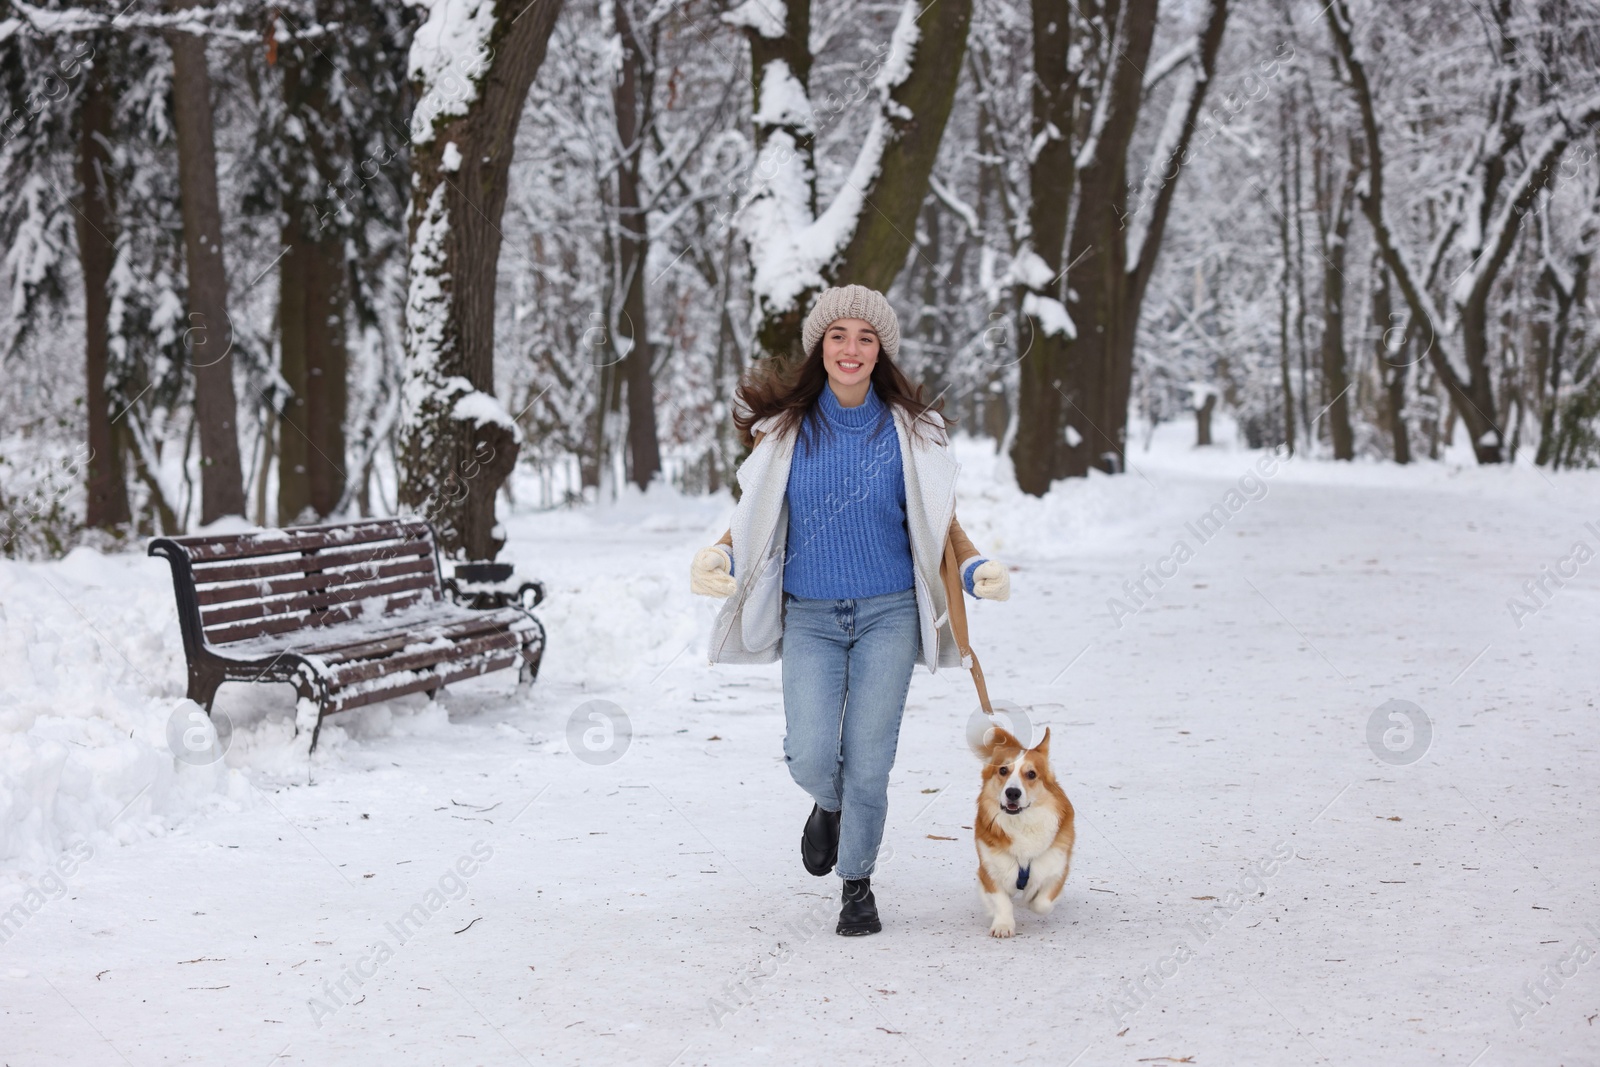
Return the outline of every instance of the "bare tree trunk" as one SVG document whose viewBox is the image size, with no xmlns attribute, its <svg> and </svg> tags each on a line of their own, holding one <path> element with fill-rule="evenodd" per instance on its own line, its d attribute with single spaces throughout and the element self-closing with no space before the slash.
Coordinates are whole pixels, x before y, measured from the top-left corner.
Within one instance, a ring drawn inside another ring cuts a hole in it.
<svg viewBox="0 0 1600 1067">
<path fill-rule="evenodd" d="M 1293 263 L 1291 253 L 1289 158 L 1287 131 L 1290 121 L 1287 104 L 1279 108 L 1280 134 L 1280 191 L 1282 206 L 1279 212 L 1280 271 L 1279 276 L 1279 330 L 1281 391 L 1282 395 L 1284 440 L 1289 454 L 1293 456 L 1296 446 L 1296 422 L 1290 358 L 1289 308 L 1290 304 L 1290 279 Z"/>
<path fill-rule="evenodd" d="M 131 521 L 120 435 L 113 432 L 111 403 L 107 388 L 109 353 L 109 282 L 115 259 L 116 216 L 110 145 L 113 103 L 104 59 L 90 69 L 79 116 L 78 194 L 74 219 L 85 293 L 86 408 L 88 456 L 86 494 L 86 525 L 108 530 Z"/>
<path fill-rule="evenodd" d="M 312 205 L 290 201 L 280 236 L 289 250 L 280 261 L 280 373 L 292 392 L 282 413 L 278 495 L 278 520 L 285 524 L 298 521 L 304 511 L 313 519 L 326 517 L 336 509 L 344 495 L 346 458 L 344 427 L 347 405 L 346 317 L 348 306 L 348 274 L 342 242 L 307 225 L 305 215 Z"/>
<path fill-rule="evenodd" d="M 618 205 L 620 260 L 624 298 L 620 332 L 630 340 L 623 370 L 627 386 L 628 438 L 632 481 L 642 489 L 662 470 L 655 413 L 652 369 L 654 353 L 649 334 L 646 277 L 649 248 L 648 209 L 641 205 L 641 173 L 647 132 L 653 119 L 654 62 L 656 27 L 651 26 L 649 42 L 642 41 L 626 0 L 616 0 L 612 5 L 622 48 L 621 67 L 612 95 L 621 157 L 618 168 Z"/>
<path fill-rule="evenodd" d="M 231 355 L 233 331 L 226 307 L 228 289 L 217 184 L 210 80 L 204 38 L 179 30 L 169 36 L 174 65 L 172 94 L 179 167 L 179 187 L 185 244 L 189 306 L 186 336 L 195 384 L 195 406 L 201 454 L 201 524 L 209 524 L 226 515 L 244 515 L 246 508 L 236 423 L 237 409 Z M 199 0 L 174 0 L 177 10 L 202 6 Z"/>
<path fill-rule="evenodd" d="M 593 352 L 605 354 L 595 360 L 597 397 L 589 430 L 590 447 L 588 456 L 580 458 L 580 475 L 583 487 L 600 489 L 612 464 L 612 429 L 619 414 L 622 385 L 622 373 L 613 354 L 618 350 L 608 322 L 602 331 L 604 337 L 590 347 Z M 620 256 L 616 234 L 612 233 L 604 239 L 602 255 L 605 267 L 602 306 L 608 308 L 614 307 L 613 282 L 617 276 L 617 266 Z M 600 196 L 604 209 L 610 210 L 609 191 L 605 183 L 601 183 Z"/>
<path fill-rule="evenodd" d="M 325 518 L 337 509 L 345 494 L 347 387 L 348 358 L 346 349 L 349 279 L 342 236 L 322 223 L 305 182 L 291 181 L 284 205 L 285 218 L 280 237 L 287 251 L 279 262 L 281 375 L 291 391 L 279 421 L 278 519 L 283 524 L 295 523 L 307 511 L 312 518 Z M 307 160 L 317 173 L 331 177 L 338 173 L 341 146 L 328 140 L 338 136 L 338 117 L 328 89 L 337 83 L 338 73 L 326 55 L 290 47 L 280 52 L 285 107 L 292 114 L 304 115 Z"/>
<path fill-rule="evenodd" d="M 1346 282 L 1345 274 L 1346 250 L 1355 185 L 1362 169 L 1352 161 L 1336 196 L 1328 179 L 1319 180 L 1319 225 L 1323 246 L 1323 328 L 1321 342 L 1321 365 L 1329 431 L 1335 460 L 1354 460 L 1349 394 L 1350 389 L 1344 337 Z M 1326 164 L 1319 160 L 1318 170 L 1325 173 Z"/>
<path fill-rule="evenodd" d="M 940 209 L 936 198 L 929 197 L 923 203 L 917 234 L 914 239 L 918 245 L 919 255 L 911 257 L 906 291 L 914 295 L 919 311 L 917 319 L 904 324 L 903 339 L 915 337 L 923 357 L 923 370 L 922 382 L 931 395 L 943 395 L 947 387 L 948 352 L 943 344 L 942 321 L 936 310 L 940 304 L 941 278 L 933 265 L 945 263 Z"/>
<path fill-rule="evenodd" d="M 1071 335 L 1055 354 L 1034 340 L 1039 366 L 1029 368 L 1019 400 L 1018 429 L 1011 453 L 1020 488 L 1041 495 L 1055 477 L 1085 475 L 1091 467 L 1117 473 L 1123 469 L 1135 339 L 1143 299 L 1158 256 L 1166 222 L 1221 43 L 1227 15 L 1227 0 L 1212 0 L 1206 7 L 1194 54 L 1198 69 L 1187 94 L 1179 97 L 1170 116 L 1181 132 L 1172 144 L 1160 143 L 1153 164 L 1160 176 L 1153 194 L 1129 215 L 1128 157 L 1143 102 L 1143 83 L 1155 30 L 1158 0 L 1129 0 L 1104 11 L 1114 23 L 1104 77 L 1098 86 L 1086 163 L 1076 171 L 1077 210 L 1068 239 L 1066 254 Z M 1048 26 L 1051 9 L 1043 20 L 1036 9 L 1035 26 Z M 1033 305 L 1049 307 L 1036 295 Z"/>
<path fill-rule="evenodd" d="M 308 338 L 307 355 L 308 434 L 314 451 L 310 459 L 310 504 L 319 517 L 326 517 L 336 509 L 345 493 L 346 442 L 344 428 L 348 399 L 348 359 L 346 343 L 346 315 L 348 308 L 348 273 L 341 243 L 321 239 L 313 246 L 316 253 L 311 259 L 311 269 L 307 271 L 312 323 L 318 332 Z"/>
<path fill-rule="evenodd" d="M 1294 268 L 1295 304 L 1295 332 L 1298 355 L 1300 384 L 1299 397 L 1299 416 L 1309 449 L 1315 440 L 1311 424 L 1309 374 L 1309 345 L 1307 339 L 1307 326 L 1309 303 L 1306 292 L 1306 268 L 1303 198 L 1303 167 L 1302 144 L 1299 123 L 1293 122 L 1290 129 L 1293 152 L 1291 169 L 1293 202 L 1289 211 L 1295 238 Z M 1294 90 L 1291 85 L 1289 97 L 1294 100 Z"/>
<path fill-rule="evenodd" d="M 496 0 L 474 69 L 461 70 L 462 42 L 449 42 L 425 65 L 416 86 L 419 103 L 413 118 L 412 195 L 409 230 L 410 274 L 406 329 L 406 373 L 400 501 L 405 508 L 427 515 L 437 524 L 443 549 L 474 559 L 493 559 L 505 542 L 494 515 L 498 489 L 514 468 L 521 432 L 494 396 L 494 306 L 503 210 L 516 130 L 527 92 L 545 56 L 548 40 L 561 7 L 560 0 L 531 4 Z M 439 8 L 418 32 L 422 57 L 446 29 L 448 13 Z M 465 81 L 472 90 L 455 101 L 443 99 L 445 84 Z"/>
<path fill-rule="evenodd" d="M 713 369 L 713 403 L 717 409 L 724 409 L 743 368 L 732 302 L 733 272 L 732 264 L 735 253 L 736 237 L 730 228 L 720 255 L 720 264 L 707 250 L 697 249 L 694 258 L 710 291 L 716 293 L 719 307 L 718 330 Z M 717 424 L 712 449 L 707 491 L 715 494 L 725 482 L 736 497 L 741 493 L 736 478 L 728 476 L 736 466 L 734 458 L 739 451 L 739 443 L 734 439 L 732 421 L 723 418 Z"/>
<path fill-rule="evenodd" d="M 1553 268 L 1547 262 L 1540 277 L 1549 287 L 1556 304 L 1554 339 L 1550 342 L 1548 364 L 1541 391 L 1544 395 L 1541 406 L 1541 435 L 1535 463 L 1549 465 L 1555 461 L 1558 432 L 1556 422 L 1560 399 L 1560 387 L 1566 351 L 1575 334 L 1572 323 L 1572 308 L 1584 306 L 1587 298 L 1588 280 L 1593 258 L 1592 247 L 1586 242 L 1584 248 L 1576 255 L 1570 288 L 1565 287 Z M 1589 236 L 1593 237 L 1594 221 L 1591 216 Z M 1549 329 L 1541 317 L 1538 321 L 1543 329 Z"/>
<path fill-rule="evenodd" d="M 256 473 L 256 484 L 254 490 L 254 522 L 259 526 L 267 526 L 267 488 L 271 469 L 275 459 L 275 437 L 281 425 L 281 419 L 269 406 L 263 414 L 261 436 L 261 452 L 260 463 Z"/>
<path fill-rule="evenodd" d="M 978 95 L 975 122 L 978 160 L 976 168 L 977 192 L 975 206 L 978 234 L 988 234 L 998 225 L 1000 233 L 1014 235 L 1017 229 L 1010 211 L 1011 202 L 995 142 L 994 128 L 995 122 L 990 106 L 982 49 L 975 47 L 968 52 L 968 64 L 975 82 L 982 90 Z M 1004 360 L 990 357 L 997 365 L 989 374 L 990 385 L 999 384 L 1001 388 L 988 394 L 983 405 L 984 432 L 994 440 L 996 456 L 1009 450 L 1013 442 L 1006 437 L 1016 421 L 1010 391 L 1005 389 Z M 1012 350 L 1017 351 L 1018 340 L 1011 337 Z M 990 208 L 993 201 L 998 210 Z"/>
<path fill-rule="evenodd" d="M 1385 413 L 1391 438 L 1394 459 L 1397 464 L 1410 464 L 1412 458 L 1405 412 L 1407 377 L 1411 337 L 1409 328 L 1395 327 L 1392 322 L 1393 313 L 1388 274 L 1381 261 L 1381 256 L 1375 256 L 1372 266 L 1374 281 L 1372 302 L 1376 339 L 1376 361 L 1385 391 Z"/>
<path fill-rule="evenodd" d="M 1218 401 L 1218 393 L 1208 391 L 1201 405 L 1195 409 L 1197 437 L 1196 446 L 1201 447 L 1213 445 L 1212 432 L 1212 417 Z"/>
<path fill-rule="evenodd" d="M 1517 357 L 1516 328 L 1507 309 L 1500 313 L 1499 349 L 1506 354 L 1501 360 L 1499 394 L 1503 401 L 1503 409 L 1499 415 L 1499 425 L 1510 428 L 1510 438 L 1505 462 L 1515 463 L 1528 408 L 1524 387 L 1524 369 Z"/>
<path fill-rule="evenodd" d="M 266 418 L 277 423 L 281 439 L 276 450 L 278 463 L 277 520 L 282 527 L 296 524 L 311 507 L 308 463 L 312 452 L 307 431 L 306 399 L 309 302 L 314 299 L 303 280 L 304 270 L 311 251 L 300 240 L 300 228 L 292 219 L 283 226 L 281 238 L 290 249 L 280 266 L 280 295 L 278 311 L 279 357 L 279 374 L 290 390 L 280 410 L 275 407 Z"/>
<path fill-rule="evenodd" d="M 1039 259 L 1034 278 L 1025 279 L 1018 292 L 1018 341 L 1019 351 L 1020 419 L 1010 452 L 1018 485 L 1026 491 L 1041 496 L 1066 464 L 1062 452 L 1071 447 L 1063 437 L 1069 400 L 1064 390 L 1068 347 L 1075 335 L 1064 302 L 1066 235 L 1077 178 L 1073 139 L 1081 70 L 1071 66 L 1073 13 L 1072 0 L 1034 0 L 1032 6 L 1033 68 L 1030 134 L 1037 149 L 1030 162 L 1029 249 Z M 1045 311 L 1053 312 L 1054 326 L 1049 324 Z"/>
<path fill-rule="evenodd" d="M 1128 217 L 1127 156 L 1142 105 L 1142 70 L 1148 66 L 1157 12 L 1157 0 L 1130 0 L 1122 6 L 1115 33 L 1115 53 L 1100 91 L 1108 97 L 1097 104 L 1104 116 L 1095 135 L 1093 157 L 1079 173 L 1079 202 L 1094 208 L 1077 212 L 1070 239 L 1068 291 L 1077 294 L 1069 309 L 1078 333 L 1061 364 L 1061 388 L 1065 394 L 1064 426 L 1054 433 L 1066 440 L 1053 476 L 1084 476 L 1093 467 L 1112 473 L 1122 470 L 1124 411 L 1121 418 L 1112 418 L 1119 353 L 1132 350 L 1133 336 L 1121 336 L 1129 328 L 1130 278 L 1126 221 Z M 1031 414 L 1026 392 L 1019 412 L 1025 426 Z M 1043 493 L 1038 484 L 1022 485 L 1019 463 L 1019 484 L 1027 492 Z"/>
</svg>

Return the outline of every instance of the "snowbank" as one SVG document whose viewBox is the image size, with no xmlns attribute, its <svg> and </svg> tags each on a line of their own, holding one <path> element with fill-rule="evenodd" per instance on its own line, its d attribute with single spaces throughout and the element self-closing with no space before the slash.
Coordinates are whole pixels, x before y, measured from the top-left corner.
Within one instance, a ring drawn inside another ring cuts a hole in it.
<svg viewBox="0 0 1600 1067">
<path fill-rule="evenodd" d="M 55 855 L 81 839 L 124 841 L 163 831 L 170 817 L 214 803 L 237 803 L 248 787 L 224 765 L 192 766 L 176 762 L 165 742 L 168 719 L 193 705 L 182 698 L 183 663 L 169 581 L 157 566 L 131 566 L 132 560 L 79 547 L 60 562 L 41 564 L 0 562 L 0 776 L 0 869 L 42 870 Z"/>
<path fill-rule="evenodd" d="M 165 834 L 194 817 L 257 804 L 253 782 L 305 781 L 313 768 L 339 759 L 348 744 L 377 736 L 420 736 L 449 729 L 446 708 L 416 696 L 345 713 L 325 725 L 316 755 L 308 762 L 305 737 L 295 737 L 292 690 L 285 686 L 224 685 L 217 705 L 234 729 L 222 759 L 190 762 L 174 757 L 169 731 L 202 721 L 203 710 L 184 697 L 186 669 L 169 573 L 164 562 L 132 552 L 108 555 L 78 547 L 57 563 L 0 563 L 0 900 L 10 902 L 5 884 L 46 871 L 57 856 L 87 841 L 91 849 Z"/>
</svg>

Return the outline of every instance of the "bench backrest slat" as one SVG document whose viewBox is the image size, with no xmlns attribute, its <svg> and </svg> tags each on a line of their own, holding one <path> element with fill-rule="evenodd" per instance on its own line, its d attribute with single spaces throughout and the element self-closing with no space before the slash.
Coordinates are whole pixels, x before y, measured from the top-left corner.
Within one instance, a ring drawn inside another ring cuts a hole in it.
<svg viewBox="0 0 1600 1067">
<path fill-rule="evenodd" d="M 175 582 L 189 587 L 190 598 L 178 596 L 187 638 L 211 646 L 397 611 L 421 602 L 442 598 L 435 539 L 430 525 L 421 519 L 385 519 L 245 533 L 164 538 L 152 543 L 152 553 L 167 556 L 174 565 Z"/>
<path fill-rule="evenodd" d="M 431 557 L 433 549 L 431 542 L 418 540 L 402 542 L 382 542 L 348 550 L 322 549 L 309 556 L 297 555 L 284 558 L 255 559 L 239 563 L 217 562 L 195 566 L 193 570 L 197 584 L 214 587 L 229 583 L 284 576 L 304 575 L 313 569 L 329 570 L 361 563 L 378 562 L 411 557 Z"/>
<path fill-rule="evenodd" d="M 334 570 L 328 570 L 307 574 L 202 587 L 198 592 L 203 617 L 209 622 L 222 617 L 216 615 L 214 606 L 242 601 L 255 602 L 310 592 L 336 592 L 344 599 L 361 596 L 364 584 L 411 575 L 428 576 L 434 569 L 433 559 L 416 556 L 389 562 L 372 562 Z"/>
<path fill-rule="evenodd" d="M 339 585 L 326 589 L 314 589 L 291 596 L 252 600 L 202 609 L 202 619 L 208 634 L 224 624 L 257 618 L 323 611 L 335 605 L 348 604 L 375 597 L 386 597 L 411 590 L 430 590 L 432 586 L 431 574 L 410 573 L 386 580 Z"/>
<path fill-rule="evenodd" d="M 191 563 L 198 564 L 216 560 L 236 560 L 255 557 L 347 547 L 385 540 L 417 540 L 419 528 L 426 530 L 426 523 L 409 520 L 374 520 L 369 521 L 261 531 L 241 534 L 199 535 L 169 539 L 187 550 Z"/>
</svg>

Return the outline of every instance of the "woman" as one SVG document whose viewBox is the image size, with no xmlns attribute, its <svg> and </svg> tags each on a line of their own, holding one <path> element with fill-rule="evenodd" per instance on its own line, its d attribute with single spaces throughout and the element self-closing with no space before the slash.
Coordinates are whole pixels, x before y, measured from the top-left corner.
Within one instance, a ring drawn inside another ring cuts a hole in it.
<svg viewBox="0 0 1600 1067">
<path fill-rule="evenodd" d="M 857 284 L 827 289 L 818 297 L 803 326 L 804 360 L 797 369 L 762 360 L 740 384 L 735 425 L 751 453 L 738 472 L 742 494 L 727 534 L 694 556 L 690 585 L 695 593 L 730 598 L 716 617 L 709 662 L 770 662 L 781 657 L 786 730 L 784 753 L 791 775 L 815 800 L 800 841 L 803 864 L 815 876 L 836 869 L 844 883 L 839 935 L 873 934 L 882 929 L 870 883 L 886 820 L 888 783 L 913 666 L 971 666 L 986 707 L 980 672 L 966 644 L 963 594 L 1004 601 L 1010 593 L 1007 571 L 977 553 L 953 516 L 956 463 L 949 453 L 944 419 L 893 363 L 900 337 L 897 316 L 883 294 Z"/>
</svg>

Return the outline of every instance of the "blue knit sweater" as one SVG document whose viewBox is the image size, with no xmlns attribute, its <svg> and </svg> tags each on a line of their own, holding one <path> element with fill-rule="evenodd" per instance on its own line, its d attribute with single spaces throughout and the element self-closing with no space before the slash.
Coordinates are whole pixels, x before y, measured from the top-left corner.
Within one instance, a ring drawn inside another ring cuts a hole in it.
<svg viewBox="0 0 1600 1067">
<path fill-rule="evenodd" d="M 801 598 L 828 599 L 864 598 L 913 588 L 914 572 L 907 530 L 905 480 L 894 419 L 883 400 L 870 387 L 863 403 L 849 409 L 840 405 L 830 386 L 823 387 L 815 408 L 816 421 L 802 426 L 792 458 L 786 492 L 789 511 L 783 589 Z M 962 584 L 972 594 L 972 573 L 984 560 L 978 557 L 963 567 Z"/>
</svg>

